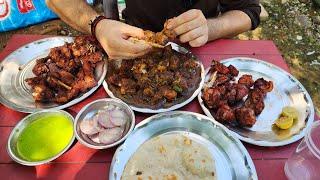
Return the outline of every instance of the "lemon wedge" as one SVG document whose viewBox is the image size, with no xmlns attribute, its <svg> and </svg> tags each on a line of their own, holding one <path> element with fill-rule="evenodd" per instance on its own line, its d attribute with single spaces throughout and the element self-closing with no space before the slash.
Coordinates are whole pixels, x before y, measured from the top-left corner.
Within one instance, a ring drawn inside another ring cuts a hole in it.
<svg viewBox="0 0 320 180">
<path fill-rule="evenodd" d="M 282 111 L 281 116 L 287 117 L 291 117 L 295 120 L 299 119 L 298 118 L 298 112 L 295 108 L 288 106 L 287 106 L 283 108 Z"/>
<path fill-rule="evenodd" d="M 282 116 L 278 118 L 275 122 L 276 126 L 283 130 L 288 129 L 292 127 L 293 123 L 294 122 L 293 117 L 286 116 Z"/>
</svg>

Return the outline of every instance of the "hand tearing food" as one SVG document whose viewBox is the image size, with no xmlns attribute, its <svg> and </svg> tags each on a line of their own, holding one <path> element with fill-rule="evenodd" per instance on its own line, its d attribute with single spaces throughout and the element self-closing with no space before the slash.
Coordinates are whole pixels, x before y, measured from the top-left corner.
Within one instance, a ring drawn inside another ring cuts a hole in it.
<svg viewBox="0 0 320 180">
<path fill-rule="evenodd" d="M 147 30 L 146 30 L 142 33 L 145 34 L 141 37 L 130 37 L 129 40 L 136 43 L 141 42 L 143 42 L 152 46 L 152 47 L 159 48 L 164 48 L 166 44 L 170 41 L 173 41 L 176 37 L 176 35 L 174 31 L 173 30 L 169 30 L 167 26 L 172 19 L 169 19 L 164 23 L 164 27 L 162 31 L 157 33 Z"/>
<path fill-rule="evenodd" d="M 179 36 L 179 40 L 183 43 L 188 43 L 192 47 L 198 47 L 203 45 L 207 43 L 208 39 L 208 28 L 207 21 L 204 15 L 201 10 L 196 9 L 192 9 L 172 19 L 168 23 L 166 27 L 169 32 L 172 31 L 176 34 L 175 35 Z"/>
</svg>

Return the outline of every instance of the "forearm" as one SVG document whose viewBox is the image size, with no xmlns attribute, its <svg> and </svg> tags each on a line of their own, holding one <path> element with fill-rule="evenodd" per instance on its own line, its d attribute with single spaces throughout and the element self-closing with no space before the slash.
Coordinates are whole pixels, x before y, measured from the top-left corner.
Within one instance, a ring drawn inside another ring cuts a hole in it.
<svg viewBox="0 0 320 180">
<path fill-rule="evenodd" d="M 227 12 L 216 18 L 207 19 L 208 27 L 208 41 L 217 40 L 215 39 L 223 38 L 232 37 L 243 32 L 247 31 L 251 29 L 251 20 L 248 15 L 241 11 L 237 10 L 233 10 Z"/>
<path fill-rule="evenodd" d="M 99 14 L 93 10 L 90 6 L 86 4 L 85 0 L 46 0 L 46 2 L 49 8 L 55 12 L 62 20 L 74 28 L 80 31 L 85 33 L 89 33 L 91 32 L 89 22 L 95 18 Z"/>
</svg>

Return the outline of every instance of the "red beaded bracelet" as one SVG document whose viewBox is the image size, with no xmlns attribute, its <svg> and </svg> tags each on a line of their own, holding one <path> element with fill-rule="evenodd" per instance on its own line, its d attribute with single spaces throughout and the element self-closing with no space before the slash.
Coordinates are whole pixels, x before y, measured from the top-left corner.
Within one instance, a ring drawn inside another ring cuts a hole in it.
<svg viewBox="0 0 320 180">
<path fill-rule="evenodd" d="M 91 20 L 89 24 L 91 27 L 91 32 L 92 36 L 96 39 L 96 27 L 98 23 L 102 20 L 106 19 L 110 19 L 102 15 L 99 15 L 101 16 L 97 16 L 94 20 Z"/>
</svg>

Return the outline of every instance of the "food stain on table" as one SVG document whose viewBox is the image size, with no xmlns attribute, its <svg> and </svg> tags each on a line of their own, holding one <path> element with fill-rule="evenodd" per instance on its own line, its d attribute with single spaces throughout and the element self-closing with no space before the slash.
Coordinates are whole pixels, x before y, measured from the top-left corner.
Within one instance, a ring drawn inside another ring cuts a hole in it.
<svg viewBox="0 0 320 180">
<path fill-rule="evenodd" d="M 73 136 L 73 125 L 66 115 L 50 113 L 45 115 L 40 116 L 30 124 L 22 131 L 17 140 L 17 150 L 19 155 L 24 159 L 28 161 L 39 161 L 48 159 L 53 157 L 62 151 L 69 143 Z"/>
</svg>

